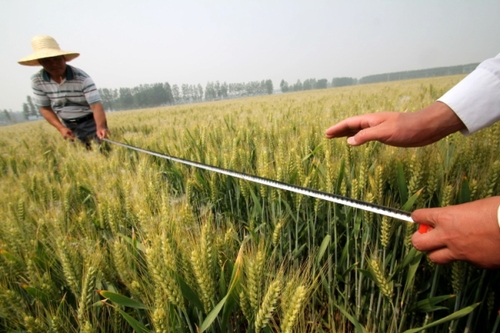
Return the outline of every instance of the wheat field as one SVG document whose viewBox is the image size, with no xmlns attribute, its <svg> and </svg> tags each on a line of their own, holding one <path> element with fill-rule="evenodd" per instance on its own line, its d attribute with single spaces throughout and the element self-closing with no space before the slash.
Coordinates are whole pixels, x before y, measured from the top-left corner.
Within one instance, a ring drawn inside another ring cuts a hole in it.
<svg viewBox="0 0 500 333">
<path fill-rule="evenodd" d="M 54 129 L 42 121 L 0 127 L 0 332 L 259 332 L 495 332 L 498 326 L 498 272 L 481 270 L 462 262 L 438 266 L 413 248 L 410 241 L 415 225 L 198 169 L 113 145 L 107 152 L 94 146 L 92 151 L 62 140 Z M 499 194 L 500 165 L 499 127 L 495 125 L 468 137 L 456 133 L 428 147 L 404 149 L 373 143 L 354 148 L 347 145 L 344 139 L 328 140 L 323 137 L 326 128 L 350 115 L 389 110 L 413 112 L 430 104 L 460 80 L 459 76 L 365 85 L 107 114 L 113 140 L 180 158 L 405 210 L 451 205 Z"/>
</svg>

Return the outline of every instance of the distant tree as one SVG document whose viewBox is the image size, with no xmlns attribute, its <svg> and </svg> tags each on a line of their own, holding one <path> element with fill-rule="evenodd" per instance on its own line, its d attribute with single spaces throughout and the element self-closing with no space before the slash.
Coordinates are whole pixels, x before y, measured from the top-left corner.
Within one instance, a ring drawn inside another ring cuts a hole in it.
<svg viewBox="0 0 500 333">
<path fill-rule="evenodd" d="M 328 80 L 326 79 L 321 79 L 316 82 L 315 89 L 326 89 L 328 85 Z"/>
<path fill-rule="evenodd" d="M 294 84 L 293 89 L 295 91 L 301 91 L 303 90 L 303 86 L 301 81 L 300 80 L 300 79 Z"/>
<path fill-rule="evenodd" d="M 148 96 L 150 100 L 149 102 L 149 106 L 155 107 L 164 105 L 168 103 L 168 96 L 166 91 L 164 88 L 162 83 L 156 83 L 150 87 L 150 96 Z"/>
<path fill-rule="evenodd" d="M 148 96 L 149 94 L 149 85 L 145 84 L 147 85 L 142 85 L 134 87 L 131 89 L 131 93 L 133 100 L 133 104 L 135 108 L 144 108 L 149 106 L 149 100 L 150 96 Z"/>
<path fill-rule="evenodd" d="M 11 124 L 13 121 L 10 113 L 5 109 L 4 112 L 5 116 Z"/>
<path fill-rule="evenodd" d="M 244 96 L 248 95 L 248 92 L 246 88 L 246 84 L 244 83 L 238 83 L 234 85 L 238 96 Z"/>
<path fill-rule="evenodd" d="M 40 115 L 39 111 L 34 104 L 32 100 L 31 96 L 28 95 L 27 98 L 27 103 L 29 107 L 29 115 L 32 116 L 38 116 Z"/>
<path fill-rule="evenodd" d="M 257 95 L 260 94 L 261 88 L 261 83 L 258 81 L 251 81 L 253 82 L 248 82 L 245 86 L 246 91 L 246 95 L 251 96 Z"/>
<path fill-rule="evenodd" d="M 199 99 L 200 101 L 203 100 L 204 95 L 203 93 L 203 89 L 200 83 L 199 85 L 198 83 L 197 87 Z"/>
<path fill-rule="evenodd" d="M 357 84 L 357 79 L 349 77 L 340 77 L 338 78 L 333 78 L 332 81 L 332 87 L 337 87 L 348 86 Z"/>
<path fill-rule="evenodd" d="M 189 103 L 190 99 L 189 87 L 188 84 L 182 84 L 181 88 L 182 98 L 182 99 L 185 103 Z"/>
<path fill-rule="evenodd" d="M 198 90 L 194 84 L 190 84 L 188 88 L 189 88 L 189 94 L 191 97 L 191 102 L 195 102 L 198 101 Z"/>
<path fill-rule="evenodd" d="M 198 93 L 197 95 L 198 90 L 197 90 L 195 85 L 189 85 L 188 90 L 189 90 L 189 94 L 191 99 L 191 102 L 195 102 L 198 98 Z"/>
<path fill-rule="evenodd" d="M 172 91 L 170 84 L 167 82 L 164 84 L 164 88 L 166 92 L 167 99 L 167 103 L 170 104 L 174 104 L 175 102 Z"/>
<path fill-rule="evenodd" d="M 198 99 L 196 86 L 194 85 L 189 85 L 188 88 L 189 93 L 191 101 L 191 102 L 195 102 Z"/>
<path fill-rule="evenodd" d="M 119 108 L 123 110 L 135 109 L 134 101 L 134 98 L 132 94 L 132 90 L 129 88 L 120 88 L 119 91 Z"/>
<path fill-rule="evenodd" d="M 316 83 L 316 79 L 309 79 L 305 80 L 302 86 L 302 90 L 311 90 L 315 88 Z"/>
<path fill-rule="evenodd" d="M 289 87 L 288 83 L 282 79 L 281 83 L 280 84 L 280 88 L 282 92 L 283 93 L 284 93 L 288 92 L 290 88 Z"/>
<path fill-rule="evenodd" d="M 4 109 L 3 112 L 4 116 L 10 124 L 11 122 L 12 124 L 12 119 L 10 113 L 6 110 L 8 109 Z"/>
<path fill-rule="evenodd" d="M 207 84 L 205 90 L 205 100 L 207 101 L 214 100 L 216 97 L 216 93 L 213 82 L 207 82 Z"/>
<path fill-rule="evenodd" d="M 113 110 L 113 104 L 116 97 L 114 96 L 113 91 L 112 89 L 104 88 L 102 89 L 98 89 L 100 96 L 101 96 L 103 108 L 106 110 Z"/>
<path fill-rule="evenodd" d="M 245 85 L 241 83 L 230 83 L 228 86 L 228 95 L 232 97 L 242 97 L 245 93 Z"/>
<path fill-rule="evenodd" d="M 228 85 L 225 81 L 220 87 L 220 92 L 221 98 L 225 99 L 228 98 L 228 89 L 229 91 Z"/>
<path fill-rule="evenodd" d="M 25 120 L 28 120 L 30 115 L 29 105 L 27 103 L 23 103 L 23 116 Z"/>
<path fill-rule="evenodd" d="M 265 83 L 266 89 L 267 94 L 273 94 L 274 90 L 274 89 L 273 85 L 272 80 L 268 79 Z"/>
<path fill-rule="evenodd" d="M 222 98 L 221 97 L 221 86 L 219 82 L 220 81 L 216 81 L 214 86 L 215 96 L 218 99 Z"/>
<path fill-rule="evenodd" d="M 178 85 L 176 84 L 174 84 L 172 88 L 172 93 L 174 101 L 174 104 L 179 104 L 181 100 L 180 90 Z"/>
</svg>

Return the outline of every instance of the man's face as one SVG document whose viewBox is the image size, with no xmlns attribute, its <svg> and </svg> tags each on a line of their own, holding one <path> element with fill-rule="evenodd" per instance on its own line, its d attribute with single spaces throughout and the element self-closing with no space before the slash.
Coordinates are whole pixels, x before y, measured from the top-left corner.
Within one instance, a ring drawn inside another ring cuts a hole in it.
<svg viewBox="0 0 500 333">
<path fill-rule="evenodd" d="M 37 60 L 39 61 L 39 62 L 43 67 L 51 76 L 51 77 L 56 78 L 65 77 L 66 63 L 64 56 L 57 56 L 55 57 L 45 58 Z"/>
</svg>

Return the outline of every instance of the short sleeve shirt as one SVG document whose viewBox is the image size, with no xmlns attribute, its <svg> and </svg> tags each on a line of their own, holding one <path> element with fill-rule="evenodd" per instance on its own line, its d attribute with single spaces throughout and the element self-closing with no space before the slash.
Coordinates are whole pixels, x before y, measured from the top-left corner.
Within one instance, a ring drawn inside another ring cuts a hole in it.
<svg viewBox="0 0 500 333">
<path fill-rule="evenodd" d="M 91 77 L 83 71 L 72 66 L 66 65 L 66 77 L 60 84 L 51 79 L 49 74 L 43 68 L 31 77 L 32 87 L 34 95 L 34 102 L 37 107 L 51 107 L 54 112 L 62 119 L 72 119 L 81 117 L 92 112 L 91 105 L 101 102 L 101 98 L 97 89 Z"/>
</svg>

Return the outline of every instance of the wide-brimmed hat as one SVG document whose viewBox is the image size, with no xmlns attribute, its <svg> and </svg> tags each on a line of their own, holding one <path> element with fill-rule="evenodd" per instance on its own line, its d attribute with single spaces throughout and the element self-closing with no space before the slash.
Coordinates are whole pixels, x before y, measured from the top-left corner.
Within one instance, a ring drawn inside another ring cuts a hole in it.
<svg viewBox="0 0 500 333">
<path fill-rule="evenodd" d="M 29 66 L 40 66 L 38 59 L 48 58 L 53 57 L 60 56 L 64 56 L 66 61 L 70 61 L 74 59 L 79 56 L 79 53 L 66 51 L 61 50 L 58 44 L 55 39 L 49 36 L 45 35 L 39 35 L 34 37 L 31 41 L 32 46 L 34 53 L 29 56 L 25 57 L 18 61 L 19 64 Z"/>
</svg>

